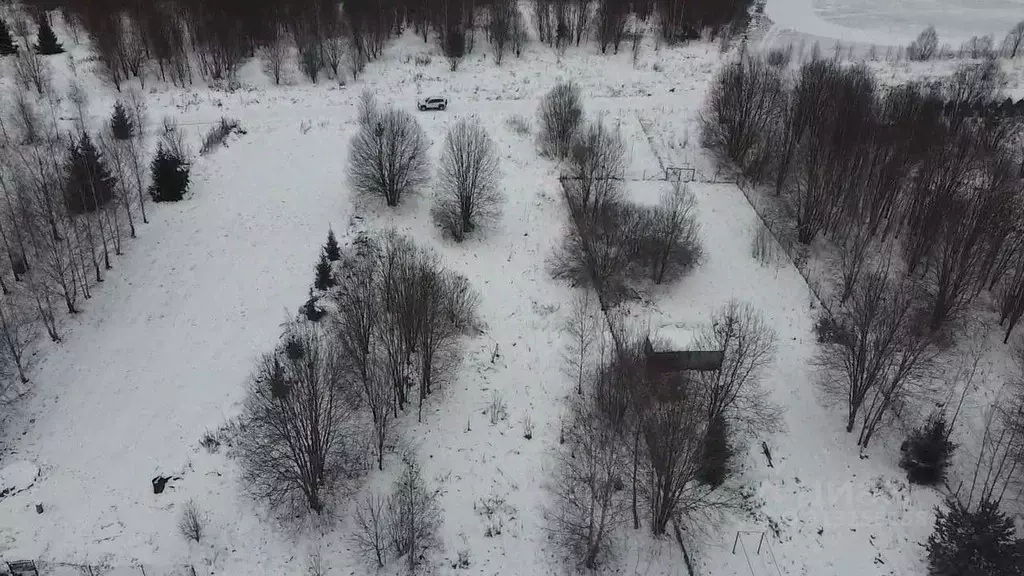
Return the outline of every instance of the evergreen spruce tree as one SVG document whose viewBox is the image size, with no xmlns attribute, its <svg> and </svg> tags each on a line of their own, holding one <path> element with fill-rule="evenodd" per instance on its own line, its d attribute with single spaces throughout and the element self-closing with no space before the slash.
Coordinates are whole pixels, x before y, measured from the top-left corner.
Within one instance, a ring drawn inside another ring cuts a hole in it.
<svg viewBox="0 0 1024 576">
<path fill-rule="evenodd" d="M 4 56 L 16 54 L 18 52 L 18 48 L 11 35 L 7 22 L 0 18 L 0 56 Z"/>
<path fill-rule="evenodd" d="M 728 441 L 728 427 L 724 417 L 718 416 L 710 424 L 705 438 L 701 464 L 698 474 L 698 478 L 707 485 L 715 487 L 722 485 L 729 475 L 729 461 L 734 453 Z"/>
<path fill-rule="evenodd" d="M 121 140 L 128 140 L 134 136 L 134 126 L 125 109 L 121 102 L 116 101 L 111 119 L 111 128 L 114 138 Z"/>
<path fill-rule="evenodd" d="M 39 17 L 38 27 L 37 42 L 35 48 L 37 53 L 44 55 L 51 55 L 63 53 L 64 49 L 62 45 L 58 40 L 50 24 L 49 18 L 44 14 Z"/>
<path fill-rule="evenodd" d="M 944 416 L 940 415 L 930 419 L 920 428 L 913 430 L 902 447 L 901 467 L 906 470 L 909 482 L 925 485 L 935 485 L 943 480 L 955 446 L 948 438 L 949 432 Z"/>
<path fill-rule="evenodd" d="M 335 284 L 334 280 L 332 276 L 331 265 L 325 253 L 321 252 L 319 260 L 316 267 L 316 276 L 314 286 L 319 290 L 326 290 Z"/>
<path fill-rule="evenodd" d="M 149 188 L 149 193 L 155 202 L 170 201 L 178 201 L 182 199 L 190 184 L 190 168 L 184 160 L 166 148 L 162 142 L 158 146 L 157 153 L 151 163 L 151 170 L 152 182 Z"/>
<path fill-rule="evenodd" d="M 87 133 L 83 133 L 78 143 L 72 145 L 69 149 L 69 156 L 67 164 L 67 186 L 65 200 L 69 213 L 76 214 L 93 211 L 109 202 L 113 198 L 115 181 L 97 149 Z"/>
<path fill-rule="evenodd" d="M 926 543 L 931 576 L 1016 576 L 1020 574 L 1019 567 L 1024 558 L 1020 558 L 1021 542 L 1014 540 L 1014 524 L 1012 519 L 1000 511 L 997 502 L 981 501 L 976 511 L 970 511 L 954 499 L 948 499 L 945 510 L 938 508 L 934 531 Z"/>
<path fill-rule="evenodd" d="M 340 248 L 332 229 L 329 229 L 327 240 L 324 251 L 328 260 L 333 262 L 340 260 Z"/>
</svg>

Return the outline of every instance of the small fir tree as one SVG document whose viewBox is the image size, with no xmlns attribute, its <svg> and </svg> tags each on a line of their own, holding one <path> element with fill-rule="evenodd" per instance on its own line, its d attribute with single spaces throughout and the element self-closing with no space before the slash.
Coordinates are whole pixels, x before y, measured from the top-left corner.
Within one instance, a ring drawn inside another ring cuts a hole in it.
<svg viewBox="0 0 1024 576">
<path fill-rule="evenodd" d="M 937 509 L 935 528 L 926 545 L 931 576 L 1019 576 L 1021 542 L 1014 540 L 1014 522 L 1002 512 L 996 502 L 982 501 L 975 511 L 968 510 L 953 498 L 947 500 L 945 510 Z"/>
<path fill-rule="evenodd" d="M 37 42 L 35 46 L 36 52 L 42 55 L 51 55 L 63 53 L 64 49 L 62 45 L 58 40 L 50 24 L 49 18 L 44 14 L 39 17 L 38 27 Z"/>
<path fill-rule="evenodd" d="M 332 262 L 340 260 L 340 248 L 332 229 L 329 229 L 329 231 L 324 251 L 327 258 Z"/>
<path fill-rule="evenodd" d="M 944 416 L 940 415 L 931 419 L 918 429 L 913 430 L 902 447 L 902 454 L 900 465 L 908 473 L 908 480 L 912 483 L 927 485 L 935 485 L 943 480 L 955 446 L 948 438 L 949 434 L 948 427 Z"/>
<path fill-rule="evenodd" d="M 69 149 L 69 155 L 67 163 L 67 184 L 65 200 L 68 210 L 71 214 L 79 214 L 85 212 L 92 212 L 108 203 L 113 198 L 115 181 L 97 149 L 87 133 L 83 133 L 78 143 L 73 144 Z"/>
<path fill-rule="evenodd" d="M 325 253 L 321 252 L 319 261 L 316 266 L 315 288 L 319 290 L 326 290 L 335 284 L 332 276 L 331 265 Z"/>
<path fill-rule="evenodd" d="M 164 147 L 163 143 L 159 143 L 156 155 L 151 163 L 152 183 L 149 188 L 150 194 L 155 202 L 170 201 L 178 201 L 182 199 L 188 188 L 190 181 L 190 168 L 182 158 Z"/>
<path fill-rule="evenodd" d="M 18 48 L 11 35 L 7 22 L 0 18 L 0 56 L 4 56 L 16 54 L 18 52 Z"/>
<path fill-rule="evenodd" d="M 718 416 L 709 425 L 705 439 L 698 477 L 701 481 L 710 486 L 717 487 L 723 484 L 729 474 L 729 463 L 733 453 L 728 438 L 728 428 L 724 417 Z"/>
<path fill-rule="evenodd" d="M 114 138 L 121 140 L 128 140 L 134 136 L 134 126 L 127 113 L 125 108 L 121 102 L 116 102 L 113 111 L 111 119 L 111 128 Z"/>
</svg>

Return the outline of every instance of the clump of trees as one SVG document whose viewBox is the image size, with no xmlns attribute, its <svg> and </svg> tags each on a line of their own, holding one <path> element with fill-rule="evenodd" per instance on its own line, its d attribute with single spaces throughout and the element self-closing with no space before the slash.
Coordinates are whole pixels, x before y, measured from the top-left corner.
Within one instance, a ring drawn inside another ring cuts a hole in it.
<svg viewBox="0 0 1024 576">
<path fill-rule="evenodd" d="M 938 34 L 934 26 L 928 26 L 919 35 L 907 48 L 907 55 L 911 60 L 924 61 L 930 60 L 937 54 L 939 46 Z"/>
<path fill-rule="evenodd" d="M 503 200 L 503 194 L 499 187 L 499 161 L 496 147 L 478 119 L 467 119 L 459 122 L 447 132 L 437 179 L 437 187 L 431 212 L 436 224 L 459 243 L 478 227 L 493 221 L 499 216 Z"/>
<path fill-rule="evenodd" d="M 390 107 L 380 111 L 372 97 L 361 102 L 359 132 L 353 137 L 349 159 L 349 180 L 354 191 L 359 195 L 383 198 L 389 207 L 397 206 L 404 195 L 417 192 L 429 181 L 428 149 L 429 143 L 424 132 L 414 117 L 407 112 Z"/>
<path fill-rule="evenodd" d="M 1009 118 L 975 116 L 975 102 L 996 100 L 1001 82 L 998 66 L 989 60 L 962 65 L 951 77 L 931 88 L 910 82 L 881 92 L 872 74 L 862 66 L 841 66 L 834 61 L 814 59 L 793 74 L 762 61 L 759 56 L 746 54 L 723 67 L 711 89 L 702 119 L 704 144 L 750 181 L 772 188 L 783 212 L 791 215 L 791 220 L 777 222 L 775 234 L 794 235 L 800 249 L 822 235 L 836 247 L 841 268 L 840 304 L 850 298 L 856 284 L 863 281 L 865 266 L 881 250 L 901 250 L 903 266 L 889 270 L 895 275 L 908 275 L 920 289 L 927 326 L 932 331 L 945 327 L 986 288 L 1005 295 L 1004 320 L 1014 318 L 1017 271 L 1024 261 L 1017 215 L 1022 207 L 1014 192 L 1020 182 L 1016 124 Z"/>
<path fill-rule="evenodd" d="M 734 448 L 755 434 L 778 429 L 782 418 L 778 408 L 770 403 L 759 383 L 774 356 L 774 334 L 757 311 L 744 303 L 730 302 L 703 328 L 695 347 L 726 350 L 721 371 L 704 373 L 688 370 L 660 373 L 647 363 L 650 341 L 647 334 L 628 334 L 614 322 L 606 332 L 604 323 L 587 321 L 585 299 L 581 299 L 569 358 L 573 378 L 583 378 L 584 390 L 575 396 L 567 421 L 562 424 L 564 442 L 559 450 L 550 487 L 553 498 L 548 514 L 548 530 L 570 559 L 591 570 L 614 558 L 616 539 L 631 519 L 634 530 L 645 524 L 656 535 L 665 534 L 672 523 L 681 528 L 708 517 L 728 504 L 718 492 L 730 474 L 728 460 Z M 589 351 L 590 366 L 578 369 L 581 348 Z M 581 338 L 577 333 L 583 329 L 590 333 Z"/>
<path fill-rule="evenodd" d="M 680 276 L 699 263 L 702 256 L 694 197 L 681 182 L 672 182 L 672 190 L 664 194 L 658 206 L 643 207 L 626 200 L 623 193 L 626 166 L 625 147 L 620 134 L 607 128 L 603 123 L 593 122 L 580 129 L 547 131 L 563 133 L 572 139 L 566 149 L 567 162 L 560 180 L 570 219 L 563 241 L 550 262 L 553 276 L 596 290 L 602 311 L 619 302 L 630 294 L 629 281 L 648 280 L 657 284 Z M 552 108 L 548 99 L 540 105 L 542 122 Z M 556 87 L 548 96 L 563 92 L 562 87 Z M 581 106 L 574 105 L 571 109 L 583 114 Z M 561 150 L 564 145 L 556 144 L 548 149 Z M 541 142 L 553 140 L 548 136 Z"/>
</svg>

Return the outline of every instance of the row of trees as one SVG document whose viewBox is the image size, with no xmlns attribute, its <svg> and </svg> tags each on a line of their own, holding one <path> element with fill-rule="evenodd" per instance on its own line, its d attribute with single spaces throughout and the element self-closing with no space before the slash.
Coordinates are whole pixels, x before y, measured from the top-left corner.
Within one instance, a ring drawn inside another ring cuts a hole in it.
<svg viewBox="0 0 1024 576">
<path fill-rule="evenodd" d="M 559 448 L 552 486 L 553 501 L 549 515 L 549 529 L 569 557 L 586 568 L 595 569 L 614 552 L 614 542 L 631 519 L 634 530 L 646 523 L 654 535 L 665 535 L 671 523 L 680 529 L 723 510 L 728 500 L 717 493 L 728 476 L 731 447 L 753 436 L 777 430 L 781 423 L 781 410 L 770 402 L 759 381 L 774 358 L 775 334 L 757 311 L 748 304 L 732 301 L 716 312 L 710 322 L 701 328 L 695 345 L 702 349 L 725 351 L 723 366 L 718 371 L 659 374 L 649 371 L 644 350 L 647 334 L 614 337 L 597 322 L 589 324 L 594 362 L 586 371 L 586 388 L 573 404 L 568 421 L 563 425 L 565 445 Z M 623 342 L 617 348 L 607 344 L 616 340 Z"/>
<path fill-rule="evenodd" d="M 724 67 L 711 91 L 704 117 L 704 143 L 754 181 L 771 186 L 793 219 L 796 240 L 804 245 L 825 234 L 839 249 L 842 284 L 838 301 L 845 303 L 865 268 L 865 259 L 885 248 L 904 261 L 899 271 L 912 276 L 928 297 L 927 327 L 937 330 L 960 312 L 984 289 L 996 291 L 1010 332 L 1021 314 L 1020 286 L 1024 265 L 1019 190 L 1021 183 L 1020 124 L 1011 118 L 973 117 L 966 115 L 967 103 L 993 99 L 999 88 L 998 68 L 994 63 L 964 64 L 938 88 L 909 83 L 881 91 L 866 67 L 844 67 L 833 61 L 817 60 L 804 65 L 794 77 L 756 56 L 746 55 Z M 960 102 L 965 113 L 942 114 L 947 101 Z"/>
<path fill-rule="evenodd" d="M 426 41 L 432 33 L 454 69 L 461 58 L 473 50 L 477 29 L 484 30 L 498 64 L 509 49 L 518 56 L 528 36 L 518 2 L 511 0 L 287 0 L 283 2 L 227 0 L 173 0 L 155 3 L 126 0 L 32 0 L 27 4 L 34 9 L 41 26 L 48 26 L 47 11 L 59 10 L 77 42 L 80 32 L 88 35 L 112 82 L 119 88 L 124 80 L 135 77 L 144 82 L 148 73 L 157 73 L 162 80 L 188 85 L 198 76 L 214 79 L 229 78 L 246 57 L 261 56 L 274 79 L 280 83 L 284 66 L 294 52 L 302 73 L 315 82 L 323 72 L 340 79 L 347 73 L 358 74 L 365 63 L 378 57 L 388 39 L 409 27 Z M 647 20 L 657 12 L 663 36 L 668 42 L 696 38 L 702 30 L 745 25 L 752 0 L 703 0 L 699 2 L 676 0 L 633 2 L 626 0 L 534 0 L 533 7 L 539 40 L 561 47 L 573 43 L 577 45 L 593 30 L 603 52 L 611 45 L 617 51 L 630 15 L 638 22 Z M 636 25 L 632 34 L 643 34 Z"/>
<path fill-rule="evenodd" d="M 1001 56 L 1013 59 L 1024 52 L 1024 20 L 1016 23 L 1005 36 L 1001 45 L 997 48 L 994 36 L 976 36 L 963 43 L 957 56 L 976 59 L 983 58 L 994 58 Z M 940 48 L 938 34 L 934 26 L 928 26 L 919 35 L 907 48 L 907 55 L 911 60 L 926 61 L 938 57 L 943 53 L 950 54 L 954 51 L 947 47 Z"/>
</svg>

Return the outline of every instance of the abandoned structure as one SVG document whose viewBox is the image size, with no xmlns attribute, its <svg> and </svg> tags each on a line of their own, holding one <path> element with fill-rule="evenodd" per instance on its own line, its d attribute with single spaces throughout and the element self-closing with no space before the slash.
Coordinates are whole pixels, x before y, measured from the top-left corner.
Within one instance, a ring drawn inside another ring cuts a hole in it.
<svg viewBox="0 0 1024 576">
<path fill-rule="evenodd" d="M 711 372 L 720 370 L 724 359 L 724 351 L 659 351 L 655 350 L 649 338 L 645 338 L 644 345 L 644 363 L 645 379 L 654 385 L 655 395 L 664 400 L 670 400 L 680 397 L 686 384 L 688 372 Z"/>
</svg>

